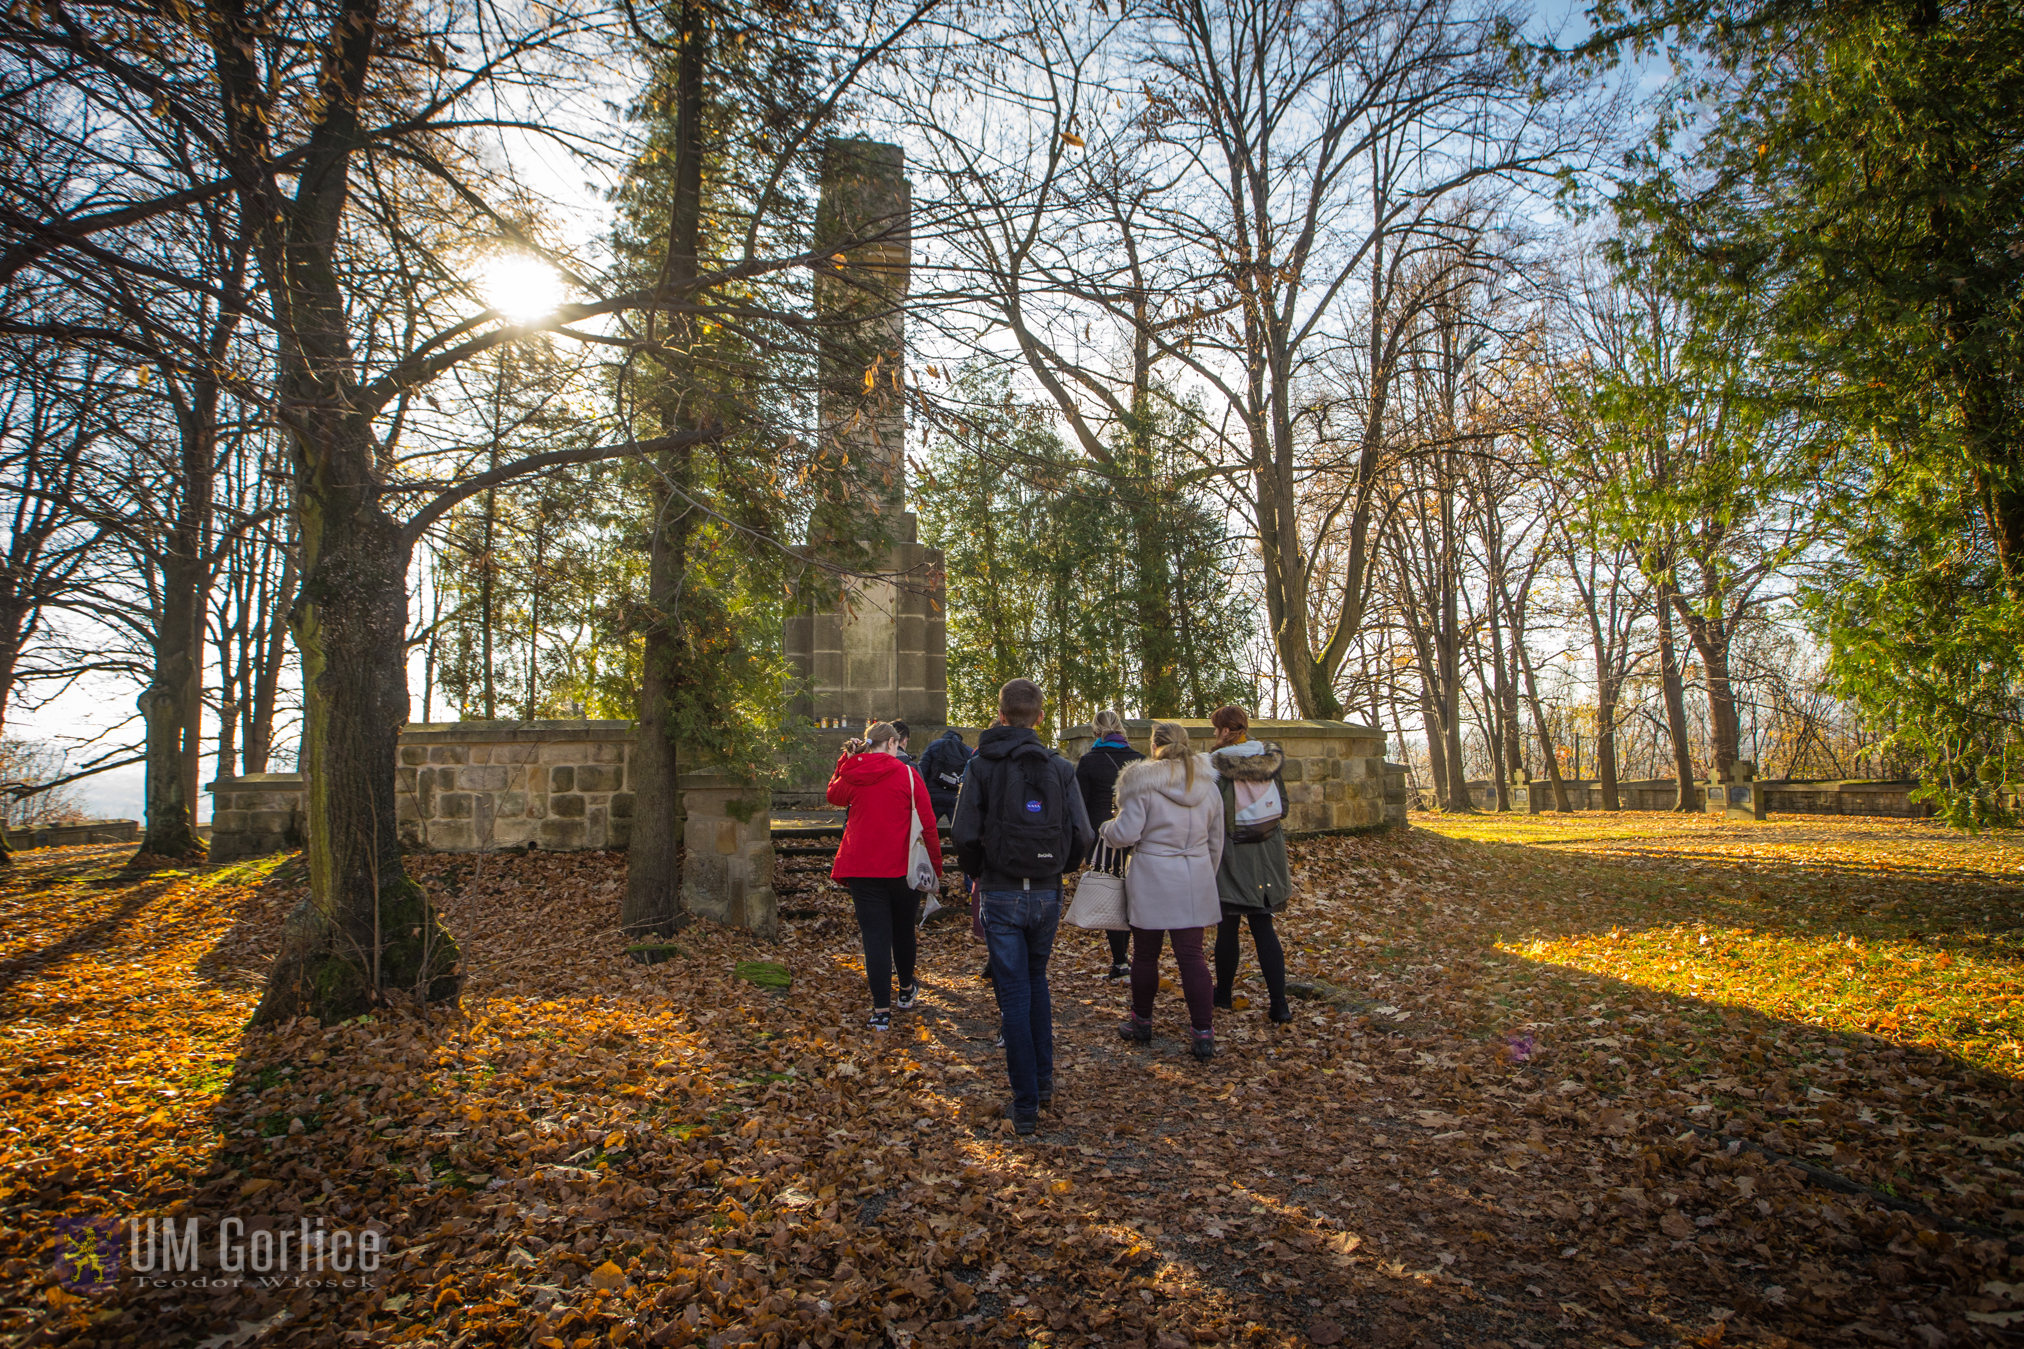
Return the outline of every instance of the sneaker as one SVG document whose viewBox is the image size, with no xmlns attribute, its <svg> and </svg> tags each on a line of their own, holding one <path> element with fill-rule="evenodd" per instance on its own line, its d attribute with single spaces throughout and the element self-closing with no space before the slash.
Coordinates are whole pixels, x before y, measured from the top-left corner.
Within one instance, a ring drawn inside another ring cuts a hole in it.
<svg viewBox="0 0 2024 1349">
<path fill-rule="evenodd" d="M 987 961 L 979 975 L 980 979 L 987 983 L 994 982 L 991 964 Z"/>
<path fill-rule="evenodd" d="M 1118 1032 L 1122 1039 L 1143 1043 L 1151 1041 L 1152 1036 L 1152 1026 L 1149 1020 L 1139 1018 L 1135 1012 L 1129 1012 L 1125 1021 L 1120 1026 Z"/>
<path fill-rule="evenodd" d="M 946 908 L 935 896 L 930 896 L 925 903 L 917 925 L 924 928 L 929 919 Z"/>
<path fill-rule="evenodd" d="M 1046 1081 L 1039 1084 L 1038 1091 L 1038 1098 L 1040 1105 L 1043 1109 L 1051 1105 L 1054 1095 L 1054 1087 L 1052 1081 Z"/>
<path fill-rule="evenodd" d="M 994 1048 L 1000 1050 L 1005 1049 L 1005 1040 L 1002 1031 L 996 1035 L 994 1043 Z"/>
<path fill-rule="evenodd" d="M 891 1030 L 891 1013 L 889 1009 L 874 1009 L 870 1015 L 867 1024 L 872 1030 L 882 1032 Z"/>
<path fill-rule="evenodd" d="M 911 1010 L 915 1008 L 919 993 L 919 985 L 917 981 L 898 989 L 895 1001 L 895 1009 L 900 1010 Z"/>
<path fill-rule="evenodd" d="M 1206 1060 L 1214 1057 L 1216 1051 L 1213 1031 L 1194 1030 L 1192 1034 L 1192 1050 L 1194 1058 L 1198 1060 Z"/>
<path fill-rule="evenodd" d="M 1128 962 L 1115 962 L 1110 965 L 1106 980 L 1112 981 L 1128 980 L 1131 971 Z"/>
<path fill-rule="evenodd" d="M 1014 1122 L 1016 1134 L 1021 1136 L 1032 1135 L 1037 1131 L 1038 1116 L 1022 1116 L 1017 1113 L 1012 1103 L 1008 1102 L 1002 1109 L 1002 1116 Z"/>
</svg>

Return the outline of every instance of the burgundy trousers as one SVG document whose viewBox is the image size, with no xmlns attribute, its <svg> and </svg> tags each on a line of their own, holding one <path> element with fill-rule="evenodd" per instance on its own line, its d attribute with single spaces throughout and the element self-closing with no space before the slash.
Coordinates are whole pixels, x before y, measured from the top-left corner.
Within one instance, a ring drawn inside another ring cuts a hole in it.
<svg viewBox="0 0 2024 1349">
<path fill-rule="evenodd" d="M 1133 1009 L 1138 1018 L 1150 1020 L 1158 987 L 1159 957 L 1164 938 L 1171 938 L 1182 987 L 1193 1029 L 1206 1032 L 1213 1030 L 1213 979 L 1204 951 L 1204 928 L 1190 928 L 1166 930 L 1132 927 L 1131 988 Z"/>
</svg>

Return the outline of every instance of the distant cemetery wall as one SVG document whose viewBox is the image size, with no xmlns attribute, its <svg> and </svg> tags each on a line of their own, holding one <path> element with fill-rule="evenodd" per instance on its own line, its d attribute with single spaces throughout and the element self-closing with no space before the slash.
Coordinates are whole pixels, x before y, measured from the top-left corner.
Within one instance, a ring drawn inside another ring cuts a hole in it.
<svg viewBox="0 0 2024 1349">
<path fill-rule="evenodd" d="M 1930 818 L 1934 812 L 1930 803 L 1911 801 L 1911 793 L 1920 786 L 1918 780 L 1758 780 L 1769 814 L 1875 816 L 1905 818 Z M 1620 809 L 1671 811 L 1678 802 L 1678 785 L 1675 779 L 1651 779 L 1619 782 Z M 1563 779 L 1573 810 L 1598 810 L 1602 808 L 1601 782 L 1595 779 Z M 1496 809 L 1495 783 L 1482 779 L 1469 781 L 1470 796 L 1479 810 Z M 1541 796 L 1541 810 L 1554 810 L 1551 783 L 1541 778 L 1529 786 Z M 1694 812 L 1705 811 L 1707 784 L 1696 783 L 1689 804 Z M 1516 810 L 1525 810 L 1522 795 L 1513 803 Z"/>
</svg>

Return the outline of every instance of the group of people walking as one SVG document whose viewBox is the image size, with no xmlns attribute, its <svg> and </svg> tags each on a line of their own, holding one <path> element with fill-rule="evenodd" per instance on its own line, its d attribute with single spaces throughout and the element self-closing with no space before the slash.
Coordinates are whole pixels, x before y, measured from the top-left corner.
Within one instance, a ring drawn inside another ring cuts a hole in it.
<svg viewBox="0 0 2024 1349">
<path fill-rule="evenodd" d="M 1172 946 L 1197 1059 L 1214 1056 L 1214 1010 L 1231 1008 L 1243 925 L 1250 927 L 1274 1022 L 1290 1022 L 1283 951 L 1273 923 L 1293 892 L 1282 826 L 1287 808 L 1278 747 L 1250 738 L 1248 713 L 1232 705 L 1213 713 L 1214 748 L 1196 753 L 1186 726 L 1164 721 L 1152 724 L 1149 758 L 1130 748 L 1117 712 L 1098 713 L 1095 744 L 1074 765 L 1045 745 L 1035 731 L 1044 711 L 1043 691 L 1031 680 L 1014 679 L 1000 689 L 998 721 L 981 733 L 974 756 L 953 730 L 934 742 L 917 767 L 905 753 L 905 726 L 882 721 L 844 748 L 828 787 L 828 800 L 849 812 L 832 877 L 851 891 L 863 941 L 874 1029 L 889 1029 L 893 1010 L 912 1008 L 919 994 L 914 919 L 924 893 L 939 888 L 942 865 L 939 829 L 947 826 L 972 902 L 973 930 L 988 948 L 1011 1094 L 1004 1111 L 1020 1134 L 1031 1133 L 1053 1094 L 1053 1026 L 1047 966 L 1063 915 L 1064 878 L 1084 867 L 1122 878 L 1129 927 L 1108 930 L 1111 980 L 1129 982 L 1128 1008 L 1117 1033 L 1129 1042 L 1151 1041 L 1161 950 Z M 1215 930 L 1213 973 L 1205 946 L 1210 928 Z"/>
</svg>

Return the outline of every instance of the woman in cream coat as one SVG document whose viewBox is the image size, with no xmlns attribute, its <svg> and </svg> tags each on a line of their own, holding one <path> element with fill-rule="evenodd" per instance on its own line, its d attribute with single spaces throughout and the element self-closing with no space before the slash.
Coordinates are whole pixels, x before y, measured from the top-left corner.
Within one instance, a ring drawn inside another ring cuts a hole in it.
<svg viewBox="0 0 2024 1349">
<path fill-rule="evenodd" d="M 1164 940 L 1171 938 L 1191 1021 L 1193 1053 L 1202 1060 L 1213 1056 L 1213 980 L 1204 954 L 1203 929 L 1221 921 L 1216 877 L 1223 847 L 1224 813 L 1220 793 L 1205 757 L 1192 753 L 1187 729 L 1169 721 L 1152 726 L 1152 759 L 1129 764 L 1117 780 L 1117 814 L 1099 831 L 1106 844 L 1135 851 L 1124 881 L 1132 934 L 1131 1009 L 1119 1035 L 1141 1043 L 1152 1039 L 1151 1015 L 1158 984 L 1159 953 Z"/>
</svg>

